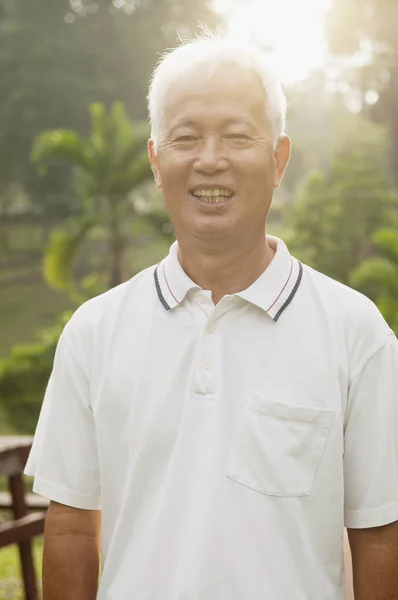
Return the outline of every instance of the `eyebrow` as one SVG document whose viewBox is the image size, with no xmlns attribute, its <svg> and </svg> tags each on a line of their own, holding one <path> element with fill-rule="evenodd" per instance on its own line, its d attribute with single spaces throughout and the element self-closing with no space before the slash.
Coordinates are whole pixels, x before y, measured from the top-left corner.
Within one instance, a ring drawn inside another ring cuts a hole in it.
<svg viewBox="0 0 398 600">
<path fill-rule="evenodd" d="M 251 128 L 255 127 L 254 123 L 248 119 L 242 118 L 227 118 L 222 123 L 222 127 L 230 125 L 243 125 L 247 126 Z M 193 128 L 197 127 L 198 123 L 193 120 L 182 120 L 173 125 L 169 132 L 171 136 L 176 129 L 185 128 Z"/>
<path fill-rule="evenodd" d="M 248 119 L 242 118 L 229 118 L 231 119 L 226 119 L 223 123 L 224 127 L 226 125 L 245 125 L 249 127 L 253 127 L 254 123 Z"/>
<path fill-rule="evenodd" d="M 191 120 L 181 120 L 176 123 L 176 124 L 172 126 L 169 132 L 171 136 L 175 130 L 178 129 L 186 127 L 187 128 L 191 127 L 193 128 L 198 125 L 195 121 Z"/>
</svg>

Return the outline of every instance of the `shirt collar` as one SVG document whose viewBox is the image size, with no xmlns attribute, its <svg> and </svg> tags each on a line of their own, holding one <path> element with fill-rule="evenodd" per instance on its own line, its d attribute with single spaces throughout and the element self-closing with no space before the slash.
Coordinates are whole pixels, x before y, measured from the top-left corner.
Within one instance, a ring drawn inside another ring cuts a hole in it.
<svg viewBox="0 0 398 600">
<path fill-rule="evenodd" d="M 267 236 L 268 242 L 275 251 L 275 255 L 266 269 L 254 283 L 244 291 L 236 293 L 235 295 L 257 306 L 266 312 L 276 322 L 283 312 L 292 301 L 301 283 L 303 268 L 300 262 L 291 256 L 284 242 L 278 238 L 271 236 Z M 178 242 L 176 241 L 170 247 L 169 255 L 156 267 L 154 274 L 156 290 L 160 301 L 166 310 L 171 310 L 181 304 L 191 289 L 201 290 L 200 286 L 194 283 L 184 271 L 179 261 L 178 254 Z"/>
</svg>

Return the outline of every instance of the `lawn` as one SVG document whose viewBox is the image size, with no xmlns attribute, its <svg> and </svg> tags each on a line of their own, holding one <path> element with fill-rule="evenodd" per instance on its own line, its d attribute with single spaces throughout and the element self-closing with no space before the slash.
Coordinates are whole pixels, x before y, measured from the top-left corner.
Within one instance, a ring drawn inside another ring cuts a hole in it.
<svg viewBox="0 0 398 600">
<path fill-rule="evenodd" d="M 16 267 L 0 270 L 0 360 L 8 355 L 13 345 L 35 342 L 37 331 L 51 325 L 55 322 L 58 315 L 72 306 L 66 293 L 49 288 L 42 276 L 40 265 L 33 265 L 29 267 Z M 160 240 L 141 247 L 132 247 L 127 249 L 126 254 L 127 271 L 126 278 L 130 277 L 135 273 L 144 269 L 150 265 L 159 262 L 168 252 L 168 245 L 166 241 Z"/>
<path fill-rule="evenodd" d="M 0 549 L 0 600 L 24 600 L 22 578 L 20 570 L 18 546 L 10 546 L 5 548 Z M 39 537 L 34 540 L 33 544 L 34 558 L 36 570 L 38 585 L 41 586 L 41 566 L 43 542 L 43 538 Z"/>
<path fill-rule="evenodd" d="M 71 306 L 66 295 L 48 288 L 39 274 L 32 280 L 13 284 L 2 278 L 0 285 L 0 358 L 7 356 L 14 344 L 34 342 L 37 330 L 51 325 L 59 314 Z"/>
</svg>

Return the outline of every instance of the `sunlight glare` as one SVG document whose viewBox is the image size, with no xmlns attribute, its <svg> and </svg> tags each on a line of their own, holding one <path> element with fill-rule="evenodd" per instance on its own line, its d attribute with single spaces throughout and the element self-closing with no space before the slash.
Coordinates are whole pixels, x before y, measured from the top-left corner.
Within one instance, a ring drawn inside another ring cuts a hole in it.
<svg viewBox="0 0 398 600">
<path fill-rule="evenodd" d="M 308 76 L 311 70 L 324 64 L 327 48 L 324 36 L 324 17 L 326 9 L 330 6 L 331 0 L 216 0 L 216 5 L 219 10 L 228 14 L 229 32 L 235 37 L 241 40 L 247 40 L 251 39 L 256 42 L 273 48 L 272 55 L 273 61 L 282 81 L 289 83 L 302 79 Z"/>
</svg>

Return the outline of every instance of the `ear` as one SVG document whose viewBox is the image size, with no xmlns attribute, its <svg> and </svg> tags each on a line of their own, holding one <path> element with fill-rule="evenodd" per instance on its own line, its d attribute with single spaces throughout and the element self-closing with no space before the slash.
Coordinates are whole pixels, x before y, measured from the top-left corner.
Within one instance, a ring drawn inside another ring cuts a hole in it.
<svg viewBox="0 0 398 600">
<path fill-rule="evenodd" d="M 161 184 L 161 179 L 159 169 L 159 164 L 158 155 L 156 150 L 152 139 L 148 139 L 148 153 L 151 166 L 157 188 L 161 189 L 162 185 Z"/>
<path fill-rule="evenodd" d="M 291 154 L 291 143 L 290 138 L 286 135 L 282 135 L 279 140 L 274 156 L 275 160 L 275 176 L 274 187 L 277 188 L 279 187 L 281 183 L 289 161 Z"/>
</svg>

